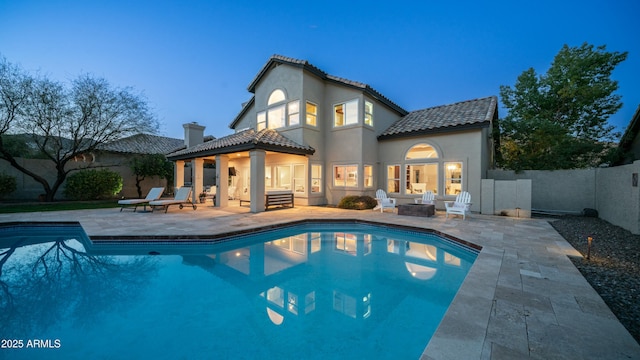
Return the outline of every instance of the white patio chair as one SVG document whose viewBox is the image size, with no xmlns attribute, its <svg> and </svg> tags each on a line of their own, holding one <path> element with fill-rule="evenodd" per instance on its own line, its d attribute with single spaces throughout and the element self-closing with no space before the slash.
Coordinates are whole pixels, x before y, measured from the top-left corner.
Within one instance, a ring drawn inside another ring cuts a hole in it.
<svg viewBox="0 0 640 360">
<path fill-rule="evenodd" d="M 445 202 L 446 216 L 448 219 L 448 215 L 450 214 L 463 215 L 463 220 L 466 219 L 466 214 L 470 212 L 471 201 L 471 197 L 469 193 L 464 191 L 458 194 L 455 201 L 449 201 Z"/>
<path fill-rule="evenodd" d="M 435 205 L 435 196 L 433 192 L 431 191 L 427 191 L 425 192 L 424 192 L 421 198 L 415 199 L 414 200 L 416 204 L 424 204 Z"/>
<path fill-rule="evenodd" d="M 396 199 L 387 197 L 387 195 L 385 191 L 381 189 L 380 189 L 376 191 L 376 199 L 378 203 L 378 204 L 373 210 L 381 209 L 379 211 L 383 212 L 385 208 L 394 209 L 396 205 Z"/>
</svg>

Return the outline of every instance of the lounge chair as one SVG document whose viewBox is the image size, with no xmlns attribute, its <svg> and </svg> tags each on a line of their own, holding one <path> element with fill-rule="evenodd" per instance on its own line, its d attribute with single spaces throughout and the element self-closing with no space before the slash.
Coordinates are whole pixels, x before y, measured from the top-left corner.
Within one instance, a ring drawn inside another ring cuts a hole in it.
<svg viewBox="0 0 640 360">
<path fill-rule="evenodd" d="M 423 193 L 421 198 L 419 199 L 415 199 L 415 203 L 418 204 L 424 204 L 435 205 L 435 196 L 433 192 L 431 191 L 427 191 Z"/>
<path fill-rule="evenodd" d="M 396 199 L 392 198 L 388 198 L 386 193 L 384 190 L 380 189 L 376 191 L 376 199 L 378 203 L 378 204 L 373 210 L 381 209 L 379 211 L 383 212 L 385 208 L 394 209 L 396 205 Z"/>
<path fill-rule="evenodd" d="M 469 193 L 463 190 L 460 194 L 458 194 L 455 201 L 449 201 L 445 202 L 446 215 L 447 219 L 449 214 L 455 214 L 463 216 L 463 220 L 466 219 L 466 214 L 470 212 L 471 201 L 471 197 Z"/>
<path fill-rule="evenodd" d="M 162 195 L 164 191 L 164 187 L 156 187 L 152 188 L 144 199 L 123 199 L 118 201 L 118 204 L 122 206 L 120 210 L 121 212 L 125 207 L 129 206 L 133 206 L 133 210 L 135 213 L 137 206 L 142 205 L 144 206 L 144 211 L 146 211 L 146 207 L 149 203 L 151 201 L 159 199 Z"/>
<path fill-rule="evenodd" d="M 165 214 L 171 205 L 178 205 L 181 210 L 185 204 L 191 205 L 195 211 L 198 206 L 190 201 L 191 187 L 180 187 L 177 192 L 174 199 L 155 200 L 148 203 L 152 208 L 152 212 L 158 206 L 163 206 L 165 209 Z"/>
</svg>

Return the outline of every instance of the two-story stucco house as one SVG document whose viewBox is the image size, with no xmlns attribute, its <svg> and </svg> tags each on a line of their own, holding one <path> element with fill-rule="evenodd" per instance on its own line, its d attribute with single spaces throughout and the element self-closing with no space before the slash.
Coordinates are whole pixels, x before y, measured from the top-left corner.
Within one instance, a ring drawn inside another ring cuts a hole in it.
<svg viewBox="0 0 640 360">
<path fill-rule="evenodd" d="M 197 124 L 184 124 L 186 149 L 168 155 L 169 159 L 175 161 L 177 185 L 184 176 L 185 162 L 192 164 L 194 190 L 200 192 L 203 186 L 202 165 L 205 160 L 216 162 L 217 193 L 250 201 L 251 212 L 264 211 L 265 193 L 275 190 L 288 190 L 293 192 L 296 204 L 305 205 L 337 204 L 345 195 L 374 195 L 377 189 L 383 189 L 400 203 L 414 202 L 424 191 L 433 190 L 439 200 L 453 200 L 459 192 L 465 190 L 471 192 L 474 211 L 479 211 L 481 180 L 493 166 L 496 140 L 493 136 L 497 123 L 497 98 L 493 96 L 409 112 L 367 85 L 327 74 L 307 61 L 273 55 L 249 85 L 248 89 L 253 95 L 229 126 L 236 133 L 201 144 L 204 127 Z M 229 199 L 225 196 L 217 196 L 217 206 L 227 206 Z"/>
</svg>

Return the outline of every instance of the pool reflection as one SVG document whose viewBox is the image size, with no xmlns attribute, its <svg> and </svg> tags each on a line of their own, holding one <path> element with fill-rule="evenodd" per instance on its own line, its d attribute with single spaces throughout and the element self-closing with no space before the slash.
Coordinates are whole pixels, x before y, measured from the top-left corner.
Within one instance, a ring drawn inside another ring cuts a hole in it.
<svg viewBox="0 0 640 360">
<path fill-rule="evenodd" d="M 474 253 L 467 252 L 434 236 L 424 236 L 420 242 L 399 238 L 388 238 L 360 232 L 307 232 L 201 256 L 206 257 L 211 265 L 207 270 L 229 281 L 234 286 L 244 291 L 248 297 L 257 298 L 256 305 L 262 311 L 273 325 L 282 326 L 290 319 L 299 319 L 311 316 L 318 310 L 326 316 L 327 310 L 344 318 L 362 322 L 364 327 L 369 319 L 375 324 L 390 315 L 407 296 L 416 297 L 440 307 L 446 308 L 466 275 L 475 257 Z"/>
</svg>

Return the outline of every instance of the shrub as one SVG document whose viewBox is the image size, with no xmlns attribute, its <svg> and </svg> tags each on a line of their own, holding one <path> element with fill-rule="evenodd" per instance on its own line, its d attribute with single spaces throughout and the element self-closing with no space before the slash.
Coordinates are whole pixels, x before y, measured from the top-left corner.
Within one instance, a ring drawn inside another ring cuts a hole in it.
<svg viewBox="0 0 640 360">
<path fill-rule="evenodd" d="M 339 205 L 338 203 L 338 208 L 359 210 L 370 209 L 374 208 L 377 204 L 377 201 L 373 198 L 369 196 L 363 196 L 349 195 L 351 196 L 346 196 L 340 200 Z"/>
<path fill-rule="evenodd" d="M 15 177 L 13 176 L 2 173 L 1 175 L 0 173 L 0 198 L 1 198 L 17 190 L 17 181 Z"/>
<path fill-rule="evenodd" d="M 122 190 L 123 180 L 121 176 L 116 172 L 106 169 L 100 170 L 83 170 L 69 176 L 66 183 L 65 192 L 66 197 L 73 200 L 94 200 L 112 198 Z"/>
</svg>

